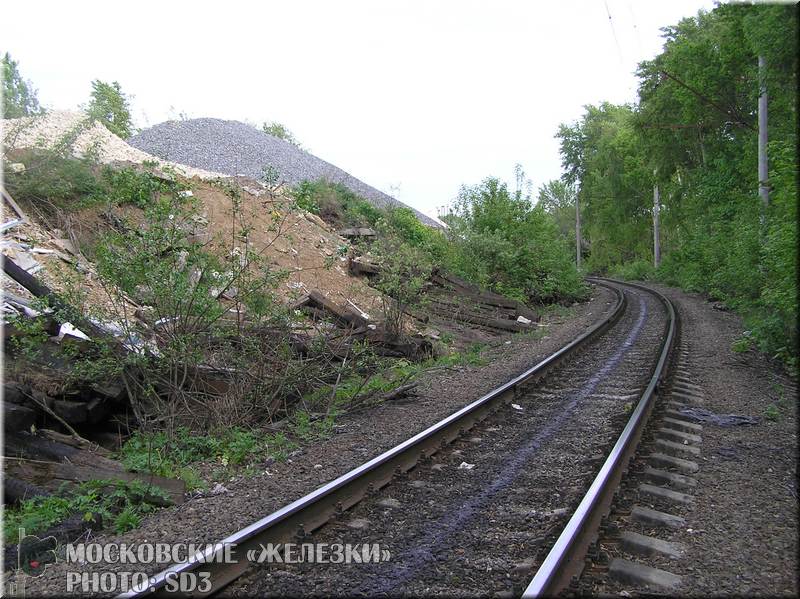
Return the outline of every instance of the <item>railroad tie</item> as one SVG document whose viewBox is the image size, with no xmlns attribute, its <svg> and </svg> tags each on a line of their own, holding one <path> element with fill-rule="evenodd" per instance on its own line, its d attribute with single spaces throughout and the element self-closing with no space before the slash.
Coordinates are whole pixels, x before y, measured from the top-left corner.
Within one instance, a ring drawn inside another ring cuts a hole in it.
<svg viewBox="0 0 800 599">
<path fill-rule="evenodd" d="M 666 506 L 668 511 L 662 511 L 643 505 L 633 505 L 627 521 L 632 525 L 639 524 L 639 530 L 623 530 L 619 536 L 619 546 L 631 559 L 616 556 L 609 564 L 608 577 L 635 588 L 673 591 L 681 584 L 681 577 L 668 571 L 648 565 L 647 561 L 652 558 L 658 566 L 664 559 L 677 560 L 685 555 L 685 545 L 670 538 L 687 527 L 687 521 L 683 516 L 671 513 L 669 507 L 682 511 L 692 507 L 695 499 L 692 494 L 698 486 L 698 480 L 694 477 L 700 468 L 698 461 L 701 451 L 703 426 L 689 421 L 683 410 L 702 404 L 705 399 L 704 389 L 696 384 L 689 368 L 690 352 L 688 344 L 684 341 L 678 348 L 676 365 L 660 422 L 655 428 L 650 454 L 645 456 L 647 463 L 639 473 L 637 495 L 645 502 Z M 656 531 L 670 531 L 664 535 L 671 540 L 659 537 L 664 534 Z"/>
<path fill-rule="evenodd" d="M 614 558 L 609 566 L 609 575 L 613 578 L 627 584 L 631 584 L 639 586 L 655 586 L 667 590 L 671 590 L 679 586 L 681 581 L 681 577 L 670 572 L 620 558 Z"/>
</svg>

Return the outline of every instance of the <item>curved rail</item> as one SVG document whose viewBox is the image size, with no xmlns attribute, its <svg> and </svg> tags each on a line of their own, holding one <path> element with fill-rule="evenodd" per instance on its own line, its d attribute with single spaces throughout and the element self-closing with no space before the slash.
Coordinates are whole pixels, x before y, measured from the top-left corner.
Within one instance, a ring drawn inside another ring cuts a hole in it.
<svg viewBox="0 0 800 599">
<path fill-rule="evenodd" d="M 184 563 L 176 564 L 150 578 L 148 582 L 132 589 L 119 597 L 142 597 L 154 593 L 168 595 L 169 583 L 183 574 L 202 570 L 205 578 L 207 572 L 211 585 L 203 592 L 197 591 L 191 596 L 203 596 L 213 594 L 243 574 L 250 565 L 247 559 L 248 552 L 260 549 L 261 545 L 286 543 L 300 532 L 309 532 L 323 525 L 331 518 L 359 502 L 363 497 L 389 483 L 396 474 L 406 472 L 483 419 L 502 404 L 511 402 L 521 391 L 524 385 L 539 380 L 547 371 L 604 332 L 619 320 L 626 308 L 626 298 L 618 288 L 600 281 L 595 281 L 615 292 L 617 300 L 611 314 L 565 346 L 523 373 L 411 438 L 288 505 L 197 553 Z M 232 558 L 223 562 L 218 558 L 224 546 L 230 549 L 228 556 Z"/>
<path fill-rule="evenodd" d="M 668 361 L 674 341 L 677 323 L 674 307 L 666 297 L 656 291 L 640 285 L 609 280 L 614 283 L 638 288 L 654 295 L 664 304 L 668 314 L 668 321 L 658 360 L 649 383 L 621 434 L 592 484 L 522 596 L 528 598 L 555 595 L 568 586 L 572 577 L 580 573 L 588 546 L 593 541 L 601 520 L 609 508 L 616 488 L 636 448 L 654 404 L 657 390 L 665 375 Z"/>
</svg>

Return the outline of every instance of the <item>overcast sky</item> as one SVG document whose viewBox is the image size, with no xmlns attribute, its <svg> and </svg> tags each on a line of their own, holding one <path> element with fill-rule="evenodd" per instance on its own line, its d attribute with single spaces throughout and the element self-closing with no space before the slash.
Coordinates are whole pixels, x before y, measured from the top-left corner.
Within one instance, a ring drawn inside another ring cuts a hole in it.
<svg viewBox="0 0 800 599">
<path fill-rule="evenodd" d="M 32 81 L 44 106 L 67 110 L 87 102 L 92 79 L 117 80 L 131 98 L 136 125 L 143 128 L 181 115 L 246 120 L 257 124 L 270 119 L 284 123 L 311 152 L 428 214 L 452 200 L 461 184 L 474 184 L 490 174 L 513 182 L 513 166 L 520 162 L 535 188 L 562 173 L 555 134 L 559 123 L 576 121 L 587 103 L 636 101 L 635 64 L 658 54 L 663 42 L 659 29 L 714 6 L 711 1 L 692 0 L 434 1 L 293 1 L 289 2 L 141 0 L 135 3 L 28 1 L 3 4 L 0 14 L 4 24 L 0 51 L 10 51 L 24 77 Z"/>
</svg>

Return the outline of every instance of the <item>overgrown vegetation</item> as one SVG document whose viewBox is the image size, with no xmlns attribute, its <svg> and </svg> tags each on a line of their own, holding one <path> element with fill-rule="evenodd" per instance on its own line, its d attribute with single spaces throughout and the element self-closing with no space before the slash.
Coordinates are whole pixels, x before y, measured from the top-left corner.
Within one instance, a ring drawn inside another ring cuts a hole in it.
<svg viewBox="0 0 800 599">
<path fill-rule="evenodd" d="M 569 246 L 558 236 L 558 224 L 542 206 L 534 205 L 529 194 L 524 193 L 520 184 L 515 192 L 509 191 L 506 184 L 494 178 L 488 178 L 478 185 L 462 188 L 452 212 L 447 219 L 449 227 L 446 231 L 436 230 L 421 223 L 409 208 L 392 208 L 379 210 L 341 185 L 325 181 L 305 182 L 295 187 L 294 194 L 297 204 L 338 226 L 368 226 L 379 229 L 385 246 L 379 253 L 397 257 L 396 267 L 395 279 L 407 281 L 410 288 L 414 288 L 420 274 L 433 268 L 444 268 L 474 283 L 528 303 L 544 304 L 556 301 L 570 301 L 584 297 L 585 293 L 579 274 L 571 260 Z M 420 265 L 417 269 L 403 271 L 403 263 Z M 524 176 L 520 169 L 518 173 L 521 182 Z"/>
<path fill-rule="evenodd" d="M 36 91 L 30 82 L 23 79 L 19 71 L 18 64 L 7 51 L 0 61 L 0 67 L 2 71 L 2 118 L 6 119 L 37 115 L 41 112 Z"/>
<path fill-rule="evenodd" d="M 298 206 L 320 216 L 324 220 L 336 226 L 372 226 L 381 218 L 382 214 L 378 209 L 340 183 L 333 183 L 323 179 L 316 181 L 303 181 L 292 190 L 292 194 Z"/>
<path fill-rule="evenodd" d="M 581 203 L 590 269 L 633 278 L 651 278 L 702 293 L 737 310 L 744 316 L 752 344 L 794 368 L 797 364 L 797 126 L 796 103 L 797 75 L 797 5 L 725 4 L 664 29 L 665 47 L 660 55 L 639 65 L 639 102 L 636 106 L 590 105 L 579 122 L 559 128 L 565 183 L 576 185 Z M 758 56 L 765 57 L 769 113 L 769 206 L 765 211 L 758 195 L 756 114 L 759 91 Z M 656 270 L 652 265 L 652 210 L 654 185 L 660 190 L 662 264 Z"/>
<path fill-rule="evenodd" d="M 81 483 L 70 489 L 64 487 L 53 495 L 36 497 L 21 502 L 18 506 L 6 507 L 4 511 L 3 536 L 5 544 L 18 542 L 17 534 L 19 529 L 24 529 L 27 534 L 37 534 L 68 518 L 76 516 L 87 522 L 100 522 L 104 525 L 113 527 L 116 532 L 122 533 L 137 527 L 143 516 L 169 501 L 169 497 L 156 487 L 148 486 L 139 481 L 95 480 Z"/>
<path fill-rule="evenodd" d="M 100 80 L 93 80 L 92 85 L 91 99 L 87 111 L 91 117 L 98 120 L 103 124 L 113 133 L 123 139 L 127 139 L 134 133 L 133 129 L 129 98 L 123 93 L 118 82 L 107 83 Z"/>
<path fill-rule="evenodd" d="M 121 449 L 120 454 L 123 463 L 130 471 L 147 472 L 166 477 L 183 479 L 189 490 L 205 488 L 207 482 L 197 467 L 201 463 L 211 465 L 214 469 L 209 473 L 219 479 L 224 479 L 228 473 L 255 460 L 263 461 L 269 457 L 282 462 L 297 445 L 282 433 L 267 434 L 238 427 L 221 429 L 212 434 L 194 432 L 186 427 L 179 427 L 170 435 L 163 431 L 135 432 L 125 443 Z"/>
<path fill-rule="evenodd" d="M 276 121 L 268 122 L 264 122 L 262 125 L 262 131 L 268 134 L 288 142 L 296 146 L 301 149 L 304 149 L 292 132 L 284 125 Z"/>
</svg>

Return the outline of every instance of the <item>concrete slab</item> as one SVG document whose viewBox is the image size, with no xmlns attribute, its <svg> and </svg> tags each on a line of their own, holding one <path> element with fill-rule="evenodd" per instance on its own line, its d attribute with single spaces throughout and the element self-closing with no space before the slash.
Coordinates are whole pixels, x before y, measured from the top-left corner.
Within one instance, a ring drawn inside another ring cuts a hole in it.
<svg viewBox="0 0 800 599">
<path fill-rule="evenodd" d="M 643 472 L 643 475 L 652 482 L 658 484 L 685 490 L 693 490 L 697 484 L 697 480 L 691 477 L 647 466 Z"/>
<path fill-rule="evenodd" d="M 682 415 L 677 411 L 672 412 L 678 416 L 676 417 L 665 416 L 662 420 L 663 425 L 675 429 L 681 430 L 695 434 L 699 434 L 703 429 L 702 425 L 684 420 Z M 667 410 L 668 413 L 671 410 Z"/>
<path fill-rule="evenodd" d="M 655 498 L 685 505 L 692 505 L 694 501 L 694 496 L 672 490 L 664 487 L 647 484 L 640 484 L 638 488 L 639 493 Z"/>
<path fill-rule="evenodd" d="M 642 506 L 636 505 L 631 509 L 631 519 L 635 521 L 651 527 L 674 529 L 680 529 L 686 527 L 686 521 L 683 517 L 656 510 Z"/>
<path fill-rule="evenodd" d="M 654 453 L 648 456 L 648 461 L 654 466 L 658 466 L 675 470 L 688 474 L 692 474 L 699 471 L 699 466 L 696 462 L 679 458 L 661 453 Z"/>
<path fill-rule="evenodd" d="M 695 457 L 699 456 L 701 452 L 698 447 L 684 443 L 679 443 L 658 438 L 655 441 L 655 446 L 664 453 L 678 457 Z"/>
<path fill-rule="evenodd" d="M 620 539 L 623 549 L 633 555 L 641 555 L 646 556 L 659 555 L 674 559 L 682 557 L 685 553 L 685 549 L 683 545 L 644 535 L 630 531 L 622 531 Z"/>
<path fill-rule="evenodd" d="M 609 566 L 609 575 L 614 578 L 624 583 L 640 586 L 653 586 L 668 590 L 672 590 L 678 587 L 681 582 L 681 577 L 664 570 L 661 570 L 620 558 L 614 558 Z"/>
<path fill-rule="evenodd" d="M 672 441 L 681 442 L 686 441 L 690 444 L 694 445 L 698 445 L 702 443 L 702 438 L 698 435 L 675 429 L 668 427 L 662 427 L 656 430 L 658 436 Z"/>
</svg>

